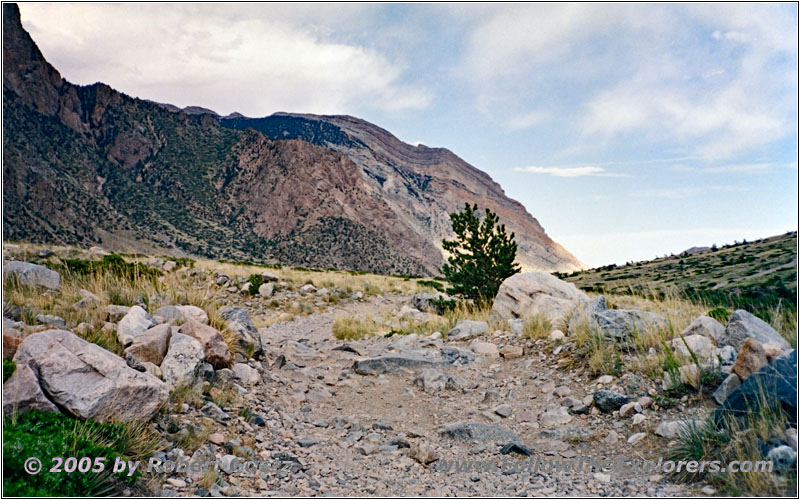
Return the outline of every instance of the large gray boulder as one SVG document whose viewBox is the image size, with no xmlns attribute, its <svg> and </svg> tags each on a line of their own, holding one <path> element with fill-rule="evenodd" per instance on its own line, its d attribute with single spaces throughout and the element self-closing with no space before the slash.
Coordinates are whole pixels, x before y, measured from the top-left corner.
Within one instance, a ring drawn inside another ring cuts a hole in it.
<svg viewBox="0 0 800 500">
<path fill-rule="evenodd" d="M 690 325 L 681 332 L 681 336 L 686 337 L 693 335 L 701 335 L 710 339 L 717 345 L 722 345 L 725 337 L 725 326 L 724 326 L 713 318 L 706 316 L 699 316 L 690 323 Z"/>
<path fill-rule="evenodd" d="M 43 266 L 21 261 L 10 261 L 3 264 L 3 278 L 5 282 L 7 276 L 14 274 L 21 284 L 29 286 L 38 286 L 50 289 L 58 289 L 60 285 L 61 277 L 59 273 Z"/>
<path fill-rule="evenodd" d="M 525 318 L 536 315 L 542 315 L 551 322 L 556 322 L 568 316 L 576 306 L 589 301 L 588 296 L 573 285 L 544 272 L 527 272 L 516 274 L 506 279 L 499 288 L 493 306 L 493 313 L 502 318 Z"/>
<path fill-rule="evenodd" d="M 263 352 L 262 344 L 259 332 L 253 324 L 251 319 L 246 309 L 238 307 L 228 306 L 218 310 L 219 316 L 226 321 L 228 327 L 237 337 L 237 343 L 242 351 L 246 352 L 252 349 L 254 356 Z"/>
<path fill-rule="evenodd" d="M 123 359 L 93 343 L 88 342 L 65 330 L 47 330 L 29 336 L 23 340 L 13 359 L 18 366 L 28 365 L 37 371 L 41 389 L 45 396 L 57 406 L 76 417 L 104 422 L 113 421 L 147 421 L 167 400 L 169 395 L 167 385 L 151 375 L 131 369 Z"/>
<path fill-rule="evenodd" d="M 45 395 L 41 388 L 35 362 L 30 360 L 26 363 L 17 365 L 13 374 L 3 385 L 3 416 L 9 416 L 15 414 L 21 414 L 31 410 L 59 413 L 58 409 Z"/>
<path fill-rule="evenodd" d="M 154 318 L 147 313 L 141 306 L 132 306 L 117 325 L 117 333 L 118 339 L 124 346 L 128 346 L 132 344 L 137 336 L 156 325 Z"/>
<path fill-rule="evenodd" d="M 162 379 L 173 388 L 182 385 L 191 385 L 197 380 L 197 376 L 205 359 L 204 350 L 202 344 L 198 341 L 190 336 L 179 333 L 174 333 L 171 338 L 168 351 L 160 367 L 162 372 Z"/>
<path fill-rule="evenodd" d="M 792 349 L 790 344 L 776 331 L 768 324 L 762 320 L 746 311 L 742 310 L 736 310 L 731 316 L 725 330 L 725 335 L 724 344 L 733 346 L 738 351 L 747 338 L 752 338 L 763 344 L 769 344 L 777 346 L 784 350 Z"/>
<path fill-rule="evenodd" d="M 455 326 L 455 327 L 448 332 L 448 340 L 468 340 L 488 332 L 488 326 L 487 322 L 467 320 L 460 320 Z"/>
<path fill-rule="evenodd" d="M 633 337 L 634 329 L 638 332 L 654 330 L 665 330 L 669 328 L 669 323 L 664 317 L 657 314 L 644 311 L 620 309 L 607 309 L 607 310 L 594 314 L 593 319 L 594 323 L 604 334 L 608 338 L 614 338 L 620 340 L 625 340 Z"/>
</svg>

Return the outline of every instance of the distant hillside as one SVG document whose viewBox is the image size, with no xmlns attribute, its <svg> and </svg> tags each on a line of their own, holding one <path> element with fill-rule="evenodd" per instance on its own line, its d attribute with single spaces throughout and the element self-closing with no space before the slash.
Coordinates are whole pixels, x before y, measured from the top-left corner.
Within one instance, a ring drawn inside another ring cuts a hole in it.
<svg viewBox="0 0 800 500">
<path fill-rule="evenodd" d="M 772 317 L 771 311 L 781 308 L 792 317 L 797 306 L 797 231 L 760 240 L 704 250 L 694 248 L 681 254 L 644 262 L 630 263 L 624 266 L 612 265 L 569 274 L 557 274 L 562 278 L 575 284 L 581 289 L 606 293 L 655 295 L 677 291 L 691 299 L 704 301 L 712 305 L 744 308 L 764 317 Z"/>
</svg>

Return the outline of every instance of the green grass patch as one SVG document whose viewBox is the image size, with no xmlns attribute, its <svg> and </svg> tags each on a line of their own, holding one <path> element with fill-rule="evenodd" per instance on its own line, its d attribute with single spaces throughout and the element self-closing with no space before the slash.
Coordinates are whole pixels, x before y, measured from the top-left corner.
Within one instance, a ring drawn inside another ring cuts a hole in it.
<svg viewBox="0 0 800 500">
<path fill-rule="evenodd" d="M 113 494 L 120 486 L 134 483 L 141 474 L 138 469 L 130 478 L 124 474 L 114 474 L 110 472 L 117 457 L 127 460 L 143 460 L 159 449 L 157 435 L 142 424 L 102 424 L 97 422 L 76 420 L 62 414 L 33 411 L 5 418 L 3 428 L 3 496 L 101 496 Z M 65 472 L 66 463 L 61 465 L 62 473 L 48 472 L 54 466 L 53 457 L 75 457 L 79 460 L 84 457 L 90 457 L 92 466 L 89 472 Z M 25 472 L 24 463 L 30 457 L 37 457 L 41 462 L 43 471 L 33 476 Z M 91 472 L 96 457 L 105 457 L 103 472 Z"/>
</svg>

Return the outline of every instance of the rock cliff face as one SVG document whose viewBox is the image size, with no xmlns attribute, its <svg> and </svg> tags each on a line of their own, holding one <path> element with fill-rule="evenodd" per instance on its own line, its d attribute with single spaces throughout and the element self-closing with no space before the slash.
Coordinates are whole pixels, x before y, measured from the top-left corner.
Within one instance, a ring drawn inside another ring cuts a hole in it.
<svg viewBox="0 0 800 500">
<path fill-rule="evenodd" d="M 448 151 L 408 146 L 381 129 L 354 118 L 281 116 L 290 123 L 304 124 L 332 137 L 287 133 L 275 140 L 258 131 L 233 126 L 242 117 L 235 115 L 222 119 L 207 109 L 192 107 L 183 109 L 127 96 L 101 83 L 79 87 L 68 82 L 48 63 L 21 24 L 17 5 L 3 4 L 3 208 L 3 225 L 6 238 L 42 242 L 104 246 L 119 251 L 152 251 L 325 268 L 331 267 L 388 273 L 435 274 L 443 259 L 437 244 L 450 229 L 447 214 L 469 201 L 495 209 L 517 234 L 522 263 L 549 270 L 571 270 L 580 264 L 546 236 L 540 226 L 519 204 L 504 197 L 498 185 Z"/>
<path fill-rule="evenodd" d="M 527 212 L 522 204 L 507 197 L 501 187 L 490 176 L 470 165 L 447 149 L 410 145 L 401 141 L 387 131 L 368 122 L 348 116 L 323 116 L 279 113 L 265 118 L 229 117 L 221 120 L 226 127 L 240 129 L 253 128 L 274 139 L 301 139 L 347 155 L 361 170 L 362 176 L 371 193 L 384 199 L 402 222 L 436 248 L 431 251 L 441 253 L 441 239 L 453 237 L 450 225 L 449 214 L 462 208 L 465 202 L 476 203 L 497 213 L 510 231 L 515 232 L 518 245 L 518 260 L 524 268 L 549 271 L 573 271 L 584 267 L 575 257 L 547 236 L 539 222 Z"/>
</svg>

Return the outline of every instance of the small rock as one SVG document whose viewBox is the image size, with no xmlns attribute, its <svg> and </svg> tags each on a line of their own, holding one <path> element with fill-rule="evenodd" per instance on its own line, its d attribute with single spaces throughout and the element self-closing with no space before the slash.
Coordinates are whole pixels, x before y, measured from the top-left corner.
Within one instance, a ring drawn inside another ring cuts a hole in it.
<svg viewBox="0 0 800 500">
<path fill-rule="evenodd" d="M 621 393 L 609 390 L 598 390 L 593 395 L 593 399 L 595 404 L 601 411 L 610 412 L 620 409 L 624 404 L 628 402 L 629 398 Z"/>
<path fill-rule="evenodd" d="M 520 346 L 504 346 L 499 352 L 501 356 L 505 359 L 514 359 L 522 357 L 523 353 L 523 348 Z"/>
<path fill-rule="evenodd" d="M 553 330 L 549 335 L 548 337 L 550 341 L 554 341 L 555 342 L 560 341 L 565 338 L 565 334 L 560 330 Z"/>
<path fill-rule="evenodd" d="M 502 404 L 502 405 L 497 406 L 494 410 L 495 413 L 500 416 L 504 418 L 510 417 L 512 413 L 512 409 L 510 405 L 506 404 Z"/>
<path fill-rule="evenodd" d="M 631 435 L 628 439 L 628 443 L 632 445 L 636 444 L 637 443 L 646 437 L 646 433 L 642 432 Z"/>
</svg>

